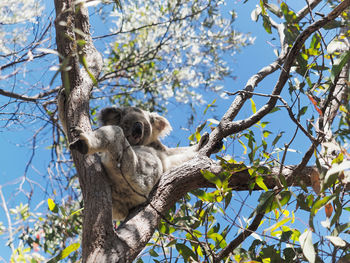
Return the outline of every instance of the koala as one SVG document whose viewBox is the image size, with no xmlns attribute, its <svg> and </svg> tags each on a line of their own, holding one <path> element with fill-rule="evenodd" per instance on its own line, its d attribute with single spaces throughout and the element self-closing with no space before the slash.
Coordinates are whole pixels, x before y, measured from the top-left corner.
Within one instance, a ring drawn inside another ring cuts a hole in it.
<svg viewBox="0 0 350 263">
<path fill-rule="evenodd" d="M 121 127 L 127 139 L 131 145 L 141 145 L 150 146 L 156 149 L 166 151 L 167 149 L 160 141 L 159 139 L 164 137 L 169 134 L 173 130 L 168 120 L 158 114 L 142 110 L 136 107 L 125 107 L 121 108 L 113 107 L 106 107 L 100 112 L 99 119 L 101 126 L 114 125 Z"/>
<path fill-rule="evenodd" d="M 74 126 L 72 131 L 79 138 L 70 144 L 70 149 L 78 151 L 83 154 L 91 154 L 100 153 L 102 163 L 112 181 L 112 205 L 113 219 L 119 221 L 123 221 L 126 217 L 131 209 L 147 201 L 149 193 L 159 180 L 161 175 L 168 170 L 181 164 L 193 158 L 197 153 L 208 141 L 209 137 L 208 133 L 205 133 L 198 144 L 190 147 L 168 148 L 160 142 L 160 138 L 168 134 L 172 129 L 167 119 L 157 114 L 146 111 L 133 107 L 119 108 L 113 107 L 109 107 L 102 110 L 100 115 L 101 127 L 93 131 L 85 132 Z M 223 144 L 219 144 L 217 148 L 220 150 Z"/>
</svg>

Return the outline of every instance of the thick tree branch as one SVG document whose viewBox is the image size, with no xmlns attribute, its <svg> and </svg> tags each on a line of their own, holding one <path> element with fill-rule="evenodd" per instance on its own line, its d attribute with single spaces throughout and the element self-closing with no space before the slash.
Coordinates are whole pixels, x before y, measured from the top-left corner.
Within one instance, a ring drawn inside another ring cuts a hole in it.
<svg viewBox="0 0 350 263">
<path fill-rule="evenodd" d="M 310 2 L 309 1 L 308 5 L 307 5 L 299 11 L 296 15 L 297 19 L 296 17 L 295 23 L 299 23 L 302 19 L 316 7 L 322 0 L 314 0 Z"/>
<path fill-rule="evenodd" d="M 219 252 L 217 256 L 215 257 L 214 262 L 219 262 L 223 259 L 230 255 L 231 252 L 235 249 L 248 237 L 257 230 L 265 214 L 266 213 L 260 212 L 259 211 L 255 217 L 251 224 L 250 224 L 248 228 L 244 229 L 242 233 L 237 236 L 233 241 L 229 243 L 229 245 Z"/>
<path fill-rule="evenodd" d="M 124 224 L 118 227 L 117 232 L 117 236 L 123 241 L 125 248 L 118 251 L 125 251 L 117 254 L 121 257 L 127 259 L 126 262 L 131 262 L 141 251 L 152 236 L 154 231 L 157 227 L 159 222 L 166 213 L 176 202 L 180 198 L 189 191 L 200 188 L 211 187 L 215 188 L 215 186 L 205 179 L 202 175 L 201 170 L 207 170 L 215 174 L 222 172 L 222 167 L 211 159 L 207 157 L 201 156 L 187 162 L 183 165 L 172 170 L 163 175 L 154 193 L 150 195 L 149 203 L 136 210 L 131 213 Z M 289 186 L 305 186 L 310 185 L 310 175 L 314 168 L 308 166 L 295 175 L 293 172 L 297 166 L 287 166 L 280 172 L 278 167 L 272 169 L 270 174 L 264 176 L 264 182 L 269 189 L 275 189 L 278 183 L 277 178 L 281 173 L 286 179 Z M 233 174 L 229 183 L 230 187 L 237 191 L 247 191 L 255 179 L 251 177 L 247 170 Z M 259 186 L 255 186 L 255 190 L 260 190 Z"/>
</svg>

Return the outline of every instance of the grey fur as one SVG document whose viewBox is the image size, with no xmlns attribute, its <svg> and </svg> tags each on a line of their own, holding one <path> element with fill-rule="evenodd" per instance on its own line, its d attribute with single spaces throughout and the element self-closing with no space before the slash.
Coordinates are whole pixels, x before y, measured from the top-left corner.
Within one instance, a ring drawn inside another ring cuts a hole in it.
<svg viewBox="0 0 350 263">
<path fill-rule="evenodd" d="M 102 162 L 109 176 L 113 182 L 112 196 L 113 208 L 113 219 L 118 220 L 124 220 L 131 209 L 145 202 L 150 192 L 159 179 L 162 173 L 187 161 L 195 156 L 200 148 L 208 142 L 209 136 L 206 132 L 200 140 L 199 144 L 189 147 L 168 148 L 160 142 L 159 137 L 164 136 L 172 129 L 169 123 L 165 118 L 155 113 L 141 110 L 133 107 L 121 108 L 110 107 L 102 110 L 100 116 L 102 126 L 94 131 L 84 132 L 76 127 L 71 131 L 77 134 L 78 139 L 70 144 L 70 149 L 79 151 L 84 154 L 89 154 L 100 153 Z"/>
</svg>

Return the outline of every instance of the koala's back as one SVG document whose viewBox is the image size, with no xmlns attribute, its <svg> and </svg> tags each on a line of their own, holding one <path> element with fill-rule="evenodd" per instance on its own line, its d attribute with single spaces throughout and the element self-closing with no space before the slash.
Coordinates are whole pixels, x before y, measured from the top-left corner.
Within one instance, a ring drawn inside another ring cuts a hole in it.
<svg viewBox="0 0 350 263">
<path fill-rule="evenodd" d="M 109 176 L 113 182 L 112 191 L 113 213 L 113 218 L 117 220 L 123 220 L 128 215 L 129 210 L 145 202 L 149 194 L 153 187 L 158 181 L 163 171 L 163 165 L 161 160 L 158 155 L 156 150 L 150 147 L 142 146 L 133 146 L 133 151 L 125 152 L 121 157 L 122 159 L 118 161 L 110 158 L 112 156 L 102 154 L 101 158 Z M 132 154 L 135 156 L 130 156 Z"/>
</svg>

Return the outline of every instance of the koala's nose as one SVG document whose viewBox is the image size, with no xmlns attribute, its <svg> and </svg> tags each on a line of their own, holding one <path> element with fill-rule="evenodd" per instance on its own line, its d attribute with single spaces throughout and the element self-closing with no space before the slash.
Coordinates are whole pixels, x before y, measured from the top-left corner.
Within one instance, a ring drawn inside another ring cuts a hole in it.
<svg viewBox="0 0 350 263">
<path fill-rule="evenodd" d="M 133 124 L 132 135 L 134 138 L 138 138 L 142 136 L 143 130 L 143 126 L 141 122 L 135 122 L 134 126 Z"/>
</svg>

